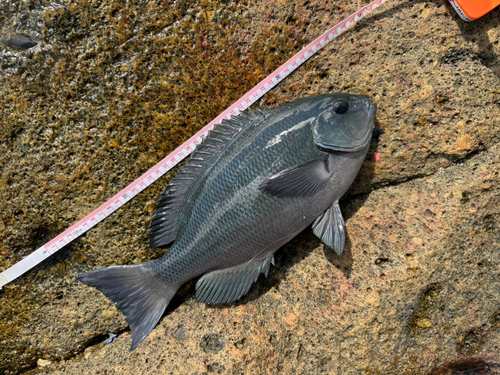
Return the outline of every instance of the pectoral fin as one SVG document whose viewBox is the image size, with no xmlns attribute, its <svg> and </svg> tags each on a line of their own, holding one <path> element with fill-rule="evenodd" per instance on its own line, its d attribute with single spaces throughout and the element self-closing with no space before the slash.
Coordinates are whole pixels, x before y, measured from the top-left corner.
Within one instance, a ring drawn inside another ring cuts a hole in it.
<svg viewBox="0 0 500 375">
<path fill-rule="evenodd" d="M 286 169 L 263 182 L 259 187 L 260 190 L 270 195 L 280 197 L 310 197 L 325 187 L 332 176 L 328 168 L 328 155 L 321 156 L 321 158 L 311 161 Z"/>
<path fill-rule="evenodd" d="M 322 216 L 318 217 L 314 222 L 312 226 L 313 232 L 323 243 L 333 249 L 338 255 L 342 254 L 345 241 L 345 225 L 338 202 L 337 200 L 329 209 L 324 212 Z"/>
</svg>

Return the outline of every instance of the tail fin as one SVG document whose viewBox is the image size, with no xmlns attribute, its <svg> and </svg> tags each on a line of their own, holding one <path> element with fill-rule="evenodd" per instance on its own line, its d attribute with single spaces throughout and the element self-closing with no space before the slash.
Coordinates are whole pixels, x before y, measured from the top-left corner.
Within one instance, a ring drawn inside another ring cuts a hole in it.
<svg viewBox="0 0 500 375">
<path fill-rule="evenodd" d="M 96 269 L 82 274 L 77 277 L 80 282 L 98 289 L 118 307 L 124 315 L 132 331 L 131 351 L 135 349 L 149 334 L 157 324 L 171 299 L 176 294 L 177 286 L 168 286 L 155 276 L 154 270 L 150 263 L 128 266 L 119 266 Z"/>
</svg>

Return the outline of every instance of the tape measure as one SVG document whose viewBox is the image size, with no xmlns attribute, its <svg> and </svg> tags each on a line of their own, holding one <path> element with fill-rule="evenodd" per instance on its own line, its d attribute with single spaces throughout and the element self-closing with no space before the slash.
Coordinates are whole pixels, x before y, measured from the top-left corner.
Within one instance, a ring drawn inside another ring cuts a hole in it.
<svg viewBox="0 0 500 375">
<path fill-rule="evenodd" d="M 180 146 L 141 176 L 102 205 L 62 233 L 17 263 L 0 274 L 0 289 L 5 285 L 23 274 L 77 238 L 118 209 L 171 169 L 190 154 L 208 133 L 212 129 L 224 119 L 228 119 L 241 113 L 295 70 L 327 44 L 350 28 L 363 18 L 388 0 L 375 0 L 330 29 L 291 58 L 212 121 Z"/>
<path fill-rule="evenodd" d="M 449 0 L 451 4 L 463 20 L 468 21 L 472 21 L 481 17 L 495 8 L 500 5 L 500 0 Z"/>
</svg>

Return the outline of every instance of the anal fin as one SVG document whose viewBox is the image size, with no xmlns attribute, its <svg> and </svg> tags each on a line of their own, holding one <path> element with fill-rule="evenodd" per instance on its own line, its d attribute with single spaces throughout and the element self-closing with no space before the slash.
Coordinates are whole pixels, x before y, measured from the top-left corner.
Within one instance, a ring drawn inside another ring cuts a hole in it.
<svg viewBox="0 0 500 375">
<path fill-rule="evenodd" d="M 313 232 L 323 243 L 333 249 L 338 255 L 342 254 L 345 241 L 345 225 L 338 202 L 337 200 L 329 209 L 324 212 L 322 216 L 318 217 L 314 222 L 312 226 Z"/>
<path fill-rule="evenodd" d="M 196 284 L 196 301 L 211 304 L 229 303 L 237 300 L 247 294 L 252 284 L 257 281 L 261 272 L 267 276 L 271 264 L 274 264 L 274 256 L 271 255 L 263 260 L 252 260 L 246 263 L 230 268 L 211 272 L 204 275 Z"/>
</svg>

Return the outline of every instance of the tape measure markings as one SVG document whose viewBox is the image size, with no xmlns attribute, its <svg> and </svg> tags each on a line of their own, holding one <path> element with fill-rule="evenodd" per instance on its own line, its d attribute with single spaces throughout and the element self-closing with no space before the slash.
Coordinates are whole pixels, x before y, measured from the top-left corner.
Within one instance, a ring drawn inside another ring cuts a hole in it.
<svg viewBox="0 0 500 375">
<path fill-rule="evenodd" d="M 75 224 L 35 251 L 0 274 L 0 289 L 5 285 L 23 274 L 83 234 L 132 199 L 185 158 L 196 148 L 214 127 L 224 119 L 229 119 L 233 116 L 237 116 L 265 94 L 331 41 L 351 27 L 368 14 L 389 0 L 375 0 L 331 28 L 283 64 L 274 72 L 267 77 L 193 136 L 154 166 L 98 208 L 93 211 Z"/>
</svg>

